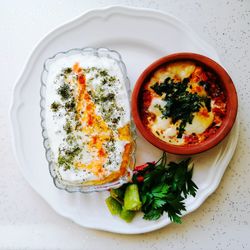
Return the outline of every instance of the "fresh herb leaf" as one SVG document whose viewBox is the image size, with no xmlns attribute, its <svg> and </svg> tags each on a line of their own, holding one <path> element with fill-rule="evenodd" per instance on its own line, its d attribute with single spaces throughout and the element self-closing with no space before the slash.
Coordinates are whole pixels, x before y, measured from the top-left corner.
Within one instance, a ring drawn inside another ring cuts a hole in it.
<svg viewBox="0 0 250 250">
<path fill-rule="evenodd" d="M 152 206 L 155 210 L 156 209 L 163 207 L 166 203 L 167 202 L 163 199 L 159 198 L 155 198 L 153 204 L 152 202 Z"/>
<path fill-rule="evenodd" d="M 169 186 L 167 184 L 163 183 L 157 186 L 152 189 L 152 194 L 154 198 L 158 198 L 160 199 L 165 197 L 168 192 L 169 188 Z"/>
<path fill-rule="evenodd" d="M 164 210 L 163 208 L 160 208 L 156 209 L 152 209 L 147 212 L 144 213 L 143 219 L 148 220 L 158 220 L 163 214 Z"/>
</svg>

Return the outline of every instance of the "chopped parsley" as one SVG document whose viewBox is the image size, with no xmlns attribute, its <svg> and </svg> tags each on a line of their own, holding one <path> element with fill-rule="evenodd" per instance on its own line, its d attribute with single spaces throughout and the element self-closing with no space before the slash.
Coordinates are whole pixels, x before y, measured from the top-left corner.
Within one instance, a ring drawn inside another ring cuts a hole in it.
<svg viewBox="0 0 250 250">
<path fill-rule="evenodd" d="M 201 81 L 198 83 L 201 87 L 202 85 L 206 91 L 209 91 L 210 87 L 209 89 L 209 83 L 204 81 Z"/>
<path fill-rule="evenodd" d="M 188 88 L 189 78 L 185 78 L 182 82 L 175 82 L 169 77 L 164 80 L 164 83 L 156 83 L 151 87 L 155 93 L 162 97 L 162 98 L 166 103 L 164 107 L 159 108 L 164 118 L 171 118 L 174 124 L 180 120 L 180 124 L 178 128 L 179 132 L 177 137 L 181 138 L 184 131 L 185 131 L 185 127 L 187 123 L 191 124 L 194 117 L 194 113 L 199 111 L 202 106 L 206 106 L 209 112 L 211 109 L 211 99 L 208 97 L 199 96 L 197 93 L 192 93 L 187 90 Z"/>
</svg>

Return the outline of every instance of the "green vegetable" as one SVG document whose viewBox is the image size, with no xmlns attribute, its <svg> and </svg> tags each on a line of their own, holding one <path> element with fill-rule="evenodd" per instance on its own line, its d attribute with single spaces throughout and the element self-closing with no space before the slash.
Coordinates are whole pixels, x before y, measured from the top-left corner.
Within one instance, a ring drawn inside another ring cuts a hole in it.
<svg viewBox="0 0 250 250">
<path fill-rule="evenodd" d="M 158 220 L 165 212 L 169 215 L 170 220 L 177 223 L 181 223 L 181 219 L 182 211 L 186 210 L 184 202 L 188 195 L 195 196 L 198 188 L 192 180 L 193 167 L 189 168 L 190 158 L 183 160 L 179 163 L 173 162 L 167 163 L 166 153 L 164 151 L 162 157 L 156 162 L 149 162 L 140 166 L 135 167 L 134 174 L 132 180 L 132 184 L 126 184 L 119 188 L 110 191 L 111 198 L 117 202 L 122 208 L 120 213 L 120 217 L 128 222 L 132 220 L 136 212 L 137 211 L 141 210 L 144 214 L 143 218 L 147 220 Z"/>
<path fill-rule="evenodd" d="M 192 180 L 192 167 L 190 170 L 188 169 L 190 158 L 182 161 L 179 163 L 171 162 L 167 164 L 166 154 L 164 151 L 162 158 L 155 164 L 150 164 L 140 172 L 140 176 L 144 177 L 143 183 L 137 182 L 136 175 L 133 177 L 134 182 L 138 184 L 140 192 L 140 196 L 142 201 L 142 212 L 144 212 L 144 219 L 151 220 L 157 220 L 162 216 L 164 212 L 167 212 L 170 219 L 177 223 L 181 223 L 181 212 L 186 210 L 185 207 L 184 200 L 189 194 L 195 196 L 196 192 L 198 188 Z"/>
<path fill-rule="evenodd" d="M 141 202 L 140 200 L 138 186 L 135 184 L 130 184 L 132 185 L 128 185 L 125 191 L 124 200 L 124 208 L 127 210 L 137 211 L 140 210 L 141 206 Z"/>
<path fill-rule="evenodd" d="M 135 211 L 126 210 L 122 205 L 117 199 L 118 197 L 116 191 L 114 193 L 114 190 L 120 190 L 118 189 L 113 189 L 112 194 L 112 195 L 116 197 L 117 198 L 114 198 L 111 196 L 108 197 L 105 201 L 109 210 L 112 215 L 116 215 L 120 217 L 122 219 L 129 223 L 130 222 L 132 221 L 136 213 Z M 120 193 L 119 194 L 120 196 Z"/>
<path fill-rule="evenodd" d="M 119 188 L 117 189 L 111 189 L 110 192 L 111 197 L 112 197 L 118 201 L 122 204 L 123 204 L 124 195 L 125 191 L 125 188 Z"/>
<path fill-rule="evenodd" d="M 131 222 L 136 214 L 136 212 L 134 211 L 127 210 L 123 207 L 120 214 L 120 218 L 124 220 L 129 223 L 130 222 Z"/>
<path fill-rule="evenodd" d="M 117 200 L 110 196 L 105 200 L 105 201 L 111 214 L 114 215 L 120 215 L 122 210 L 122 206 Z"/>
</svg>

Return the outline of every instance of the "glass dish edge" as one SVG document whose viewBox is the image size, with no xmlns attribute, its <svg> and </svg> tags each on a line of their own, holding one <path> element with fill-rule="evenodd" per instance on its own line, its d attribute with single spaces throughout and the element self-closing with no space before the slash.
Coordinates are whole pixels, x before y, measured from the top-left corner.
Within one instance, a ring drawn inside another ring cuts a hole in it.
<svg viewBox="0 0 250 250">
<path fill-rule="evenodd" d="M 48 66 L 50 62 L 62 57 L 72 54 L 77 53 L 89 53 L 93 54 L 97 56 L 106 56 L 115 60 L 119 66 L 122 72 L 126 89 L 128 96 L 129 102 L 130 104 L 131 92 L 130 82 L 127 74 L 127 70 L 125 65 L 119 52 L 107 48 L 101 47 L 99 48 L 85 47 L 83 48 L 76 48 L 65 51 L 59 52 L 52 56 L 46 59 L 43 65 L 43 69 L 41 75 L 40 98 L 40 122 L 42 130 L 43 144 L 45 150 L 45 154 L 48 164 L 49 172 L 53 180 L 54 185 L 59 189 L 64 190 L 71 193 L 78 192 L 85 193 L 106 191 L 112 188 L 117 188 L 126 183 L 132 178 L 133 173 L 133 169 L 135 165 L 136 135 L 136 131 L 130 110 L 131 131 L 133 147 L 130 155 L 130 159 L 127 168 L 127 174 L 121 177 L 117 180 L 109 183 L 98 185 L 67 185 L 57 176 L 55 162 L 53 159 L 53 154 L 50 147 L 49 143 L 49 139 L 47 134 L 45 113 L 46 97 L 46 86 L 47 84 L 46 79 L 48 72 Z"/>
</svg>

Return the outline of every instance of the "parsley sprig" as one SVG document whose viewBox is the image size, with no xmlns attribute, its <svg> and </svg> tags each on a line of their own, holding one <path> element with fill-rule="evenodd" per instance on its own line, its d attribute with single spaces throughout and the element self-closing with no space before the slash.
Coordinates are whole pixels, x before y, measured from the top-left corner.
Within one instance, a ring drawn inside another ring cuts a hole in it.
<svg viewBox="0 0 250 250">
<path fill-rule="evenodd" d="M 139 191 L 142 203 L 142 211 L 144 214 L 144 219 L 149 220 L 157 220 L 162 216 L 164 212 L 167 212 L 170 219 L 177 223 L 181 223 L 181 212 L 186 210 L 184 202 L 185 198 L 189 195 L 195 196 L 198 188 L 192 180 L 193 165 L 190 170 L 189 168 L 190 158 L 189 158 L 178 163 L 173 162 L 167 163 L 167 157 L 165 151 L 157 163 L 147 163 L 146 167 L 133 175 L 133 182 L 137 184 L 139 188 Z"/>
</svg>

